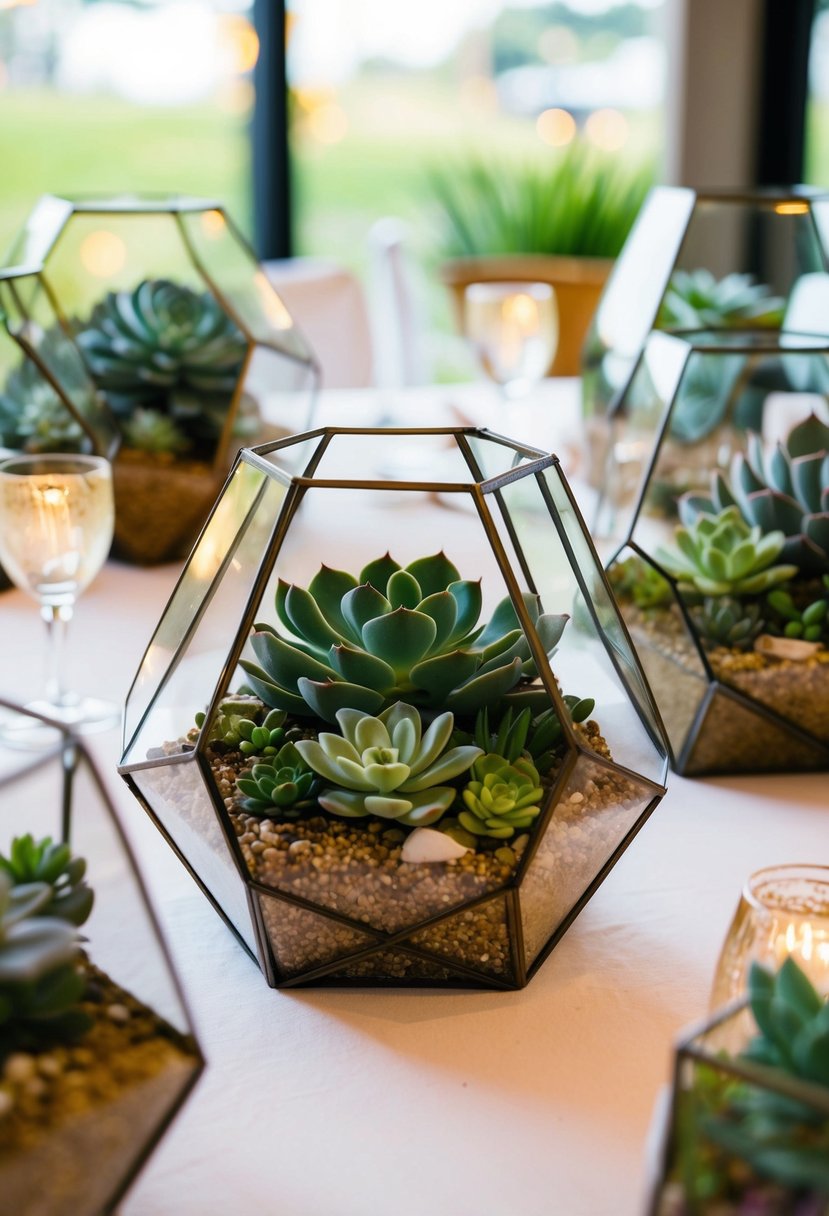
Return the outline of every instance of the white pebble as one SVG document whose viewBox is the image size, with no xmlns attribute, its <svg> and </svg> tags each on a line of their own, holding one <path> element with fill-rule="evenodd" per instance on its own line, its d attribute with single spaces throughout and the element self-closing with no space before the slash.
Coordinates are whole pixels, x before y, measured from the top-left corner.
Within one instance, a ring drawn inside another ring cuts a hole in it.
<svg viewBox="0 0 829 1216">
<path fill-rule="evenodd" d="M 445 833 L 429 828 L 416 828 L 404 841 L 401 852 L 401 861 L 412 864 L 423 863 L 437 863 L 444 862 L 464 856 L 469 850 Z"/>
<path fill-rule="evenodd" d="M 107 1016 L 111 1021 L 122 1024 L 130 1020 L 130 1010 L 124 1005 L 119 1003 L 115 1003 L 107 1006 Z"/>
<path fill-rule="evenodd" d="M 575 804 L 581 803 L 584 799 L 584 794 L 580 792 L 576 791 L 570 795 L 569 800 L 570 803 Z"/>
</svg>

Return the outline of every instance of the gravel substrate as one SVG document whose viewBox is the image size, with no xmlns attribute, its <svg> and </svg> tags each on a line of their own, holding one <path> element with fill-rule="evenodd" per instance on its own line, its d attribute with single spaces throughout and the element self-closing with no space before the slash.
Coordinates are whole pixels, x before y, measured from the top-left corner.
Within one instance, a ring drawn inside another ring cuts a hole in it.
<svg viewBox="0 0 829 1216">
<path fill-rule="evenodd" d="M 82 1007 L 93 1020 L 91 1030 L 71 1046 L 56 1046 L 34 1052 L 21 1050 L 7 1057 L 0 1069 L 0 1209 L 18 1216 L 97 1216 L 175 1102 L 198 1063 L 193 1046 L 148 1008 L 96 969 L 89 966 L 89 983 Z"/>
<path fill-rule="evenodd" d="M 782 660 L 756 653 L 717 648 L 709 656 L 712 668 L 717 678 L 763 705 L 821 741 L 829 743 L 829 650 L 818 651 L 805 661 Z"/>
</svg>

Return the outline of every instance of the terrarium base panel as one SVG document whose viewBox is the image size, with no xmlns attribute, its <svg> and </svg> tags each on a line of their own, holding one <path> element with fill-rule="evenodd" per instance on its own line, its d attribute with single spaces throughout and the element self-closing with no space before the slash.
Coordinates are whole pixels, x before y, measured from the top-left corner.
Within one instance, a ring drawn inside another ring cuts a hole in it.
<svg viewBox="0 0 829 1216">
<path fill-rule="evenodd" d="M 20 1051 L 7 1058 L 0 1080 L 0 1097 L 5 1112 L 0 1121 L 0 1208 L 17 1216 L 100 1216 L 115 1199 L 190 1086 L 200 1066 L 192 1045 L 148 1008 L 95 969 L 90 969 L 90 984 L 82 1006 L 93 1021 L 91 1030 L 73 1046 L 55 1046 L 32 1052 Z"/>
<path fill-rule="evenodd" d="M 782 720 L 763 711 L 741 696 L 722 686 L 712 685 L 708 701 L 700 715 L 696 728 L 690 734 L 684 751 L 677 760 L 677 770 L 687 776 L 697 776 L 736 773 L 819 771 L 829 768 L 829 747 L 810 741 Z"/>
<path fill-rule="evenodd" d="M 710 662 L 716 677 L 754 701 L 765 706 L 806 733 L 829 745 L 829 650 L 819 650 L 804 661 L 779 660 L 751 652 L 718 649 L 711 653 Z"/>
<path fill-rule="evenodd" d="M 225 471 L 216 469 L 203 462 L 174 459 L 160 455 L 154 457 L 122 452 L 113 464 L 113 485 L 116 518 L 113 552 L 117 558 L 139 565 L 152 565 L 187 557 L 224 483 Z"/>
</svg>

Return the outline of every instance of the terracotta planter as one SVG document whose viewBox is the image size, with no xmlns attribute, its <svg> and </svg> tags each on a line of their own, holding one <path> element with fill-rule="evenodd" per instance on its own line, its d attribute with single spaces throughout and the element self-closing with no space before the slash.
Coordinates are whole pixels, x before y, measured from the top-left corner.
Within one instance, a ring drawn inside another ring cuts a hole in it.
<svg viewBox="0 0 829 1216">
<path fill-rule="evenodd" d="M 452 294 L 458 328 L 463 329 L 463 299 L 466 286 L 475 282 L 548 282 L 555 291 L 558 305 L 560 333 L 558 349 L 548 374 L 556 376 L 578 376 L 580 372 L 582 346 L 606 281 L 613 266 L 613 260 L 529 254 L 509 254 L 453 259 L 441 266 L 440 277 Z"/>
</svg>

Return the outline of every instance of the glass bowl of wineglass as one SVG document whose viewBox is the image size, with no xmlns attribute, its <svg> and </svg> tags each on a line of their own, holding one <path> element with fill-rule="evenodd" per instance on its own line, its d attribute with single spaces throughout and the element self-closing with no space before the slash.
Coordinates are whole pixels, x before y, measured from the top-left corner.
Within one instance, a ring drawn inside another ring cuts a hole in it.
<svg viewBox="0 0 829 1216">
<path fill-rule="evenodd" d="M 26 706 L 40 714 L 81 731 L 106 728 L 116 723 L 120 714 L 116 704 L 68 691 L 63 682 L 63 655 L 67 629 L 78 597 L 98 573 L 110 550 L 114 523 L 111 465 L 102 457 L 51 453 L 18 456 L 0 461 L 0 561 L 14 584 L 37 601 L 48 630 L 47 677 L 43 696 Z M 28 739 L 32 722 L 26 718 L 25 731 L 15 734 L 16 720 L 3 722 L 2 732 L 4 741 L 24 745 L 38 741 Z"/>
<path fill-rule="evenodd" d="M 548 373 L 557 349 L 559 330 L 556 297 L 551 285 L 538 282 L 478 282 L 467 285 L 464 294 L 464 331 L 485 374 L 497 384 L 507 401 L 515 401 L 527 396 Z"/>
</svg>

